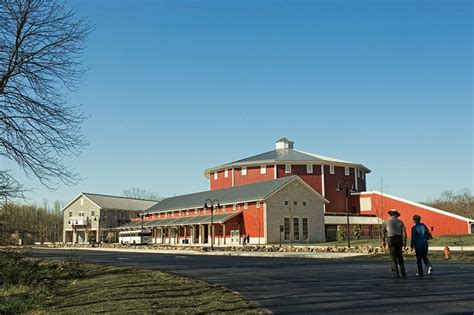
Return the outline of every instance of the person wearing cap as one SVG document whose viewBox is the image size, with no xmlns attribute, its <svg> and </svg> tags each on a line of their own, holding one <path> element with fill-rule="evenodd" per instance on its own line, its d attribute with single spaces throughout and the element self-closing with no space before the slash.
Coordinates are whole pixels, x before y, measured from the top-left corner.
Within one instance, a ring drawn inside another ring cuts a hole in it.
<svg viewBox="0 0 474 315">
<path fill-rule="evenodd" d="M 391 259 L 391 263 L 392 273 L 394 278 L 399 278 L 401 273 L 402 278 L 407 276 L 404 263 L 403 254 L 403 247 L 406 247 L 407 238 L 405 226 L 403 222 L 397 218 L 401 215 L 397 210 L 393 209 L 387 212 L 390 216 L 390 218 L 382 224 L 383 247 L 385 248 L 387 244 Z"/>
<path fill-rule="evenodd" d="M 421 217 L 418 215 L 414 215 L 413 220 L 415 224 L 411 230 L 411 249 L 415 249 L 418 271 L 417 276 L 422 277 L 423 275 L 423 262 L 428 269 L 428 275 L 432 275 L 433 268 L 427 256 L 428 252 L 428 240 L 432 238 L 431 234 L 429 230 L 425 224 L 421 223 Z"/>
</svg>

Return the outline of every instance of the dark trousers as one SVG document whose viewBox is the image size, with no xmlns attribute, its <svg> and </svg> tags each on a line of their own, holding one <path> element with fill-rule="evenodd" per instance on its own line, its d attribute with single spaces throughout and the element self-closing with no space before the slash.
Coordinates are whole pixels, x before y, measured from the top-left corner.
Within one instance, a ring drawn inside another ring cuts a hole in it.
<svg viewBox="0 0 474 315">
<path fill-rule="evenodd" d="M 431 263 L 427 257 L 428 251 L 428 244 L 424 244 L 426 245 L 419 246 L 415 246 L 416 259 L 418 268 L 418 274 L 423 275 L 423 269 L 422 262 L 424 263 L 426 267 L 432 267 Z"/>
<path fill-rule="evenodd" d="M 403 276 L 406 273 L 405 268 L 403 256 L 402 252 L 403 248 L 403 240 L 402 236 L 396 236 L 388 237 L 387 239 L 388 243 L 388 247 L 391 259 L 392 271 L 394 276 L 398 276 L 399 275 L 398 266 L 400 269 L 400 271 Z"/>
</svg>

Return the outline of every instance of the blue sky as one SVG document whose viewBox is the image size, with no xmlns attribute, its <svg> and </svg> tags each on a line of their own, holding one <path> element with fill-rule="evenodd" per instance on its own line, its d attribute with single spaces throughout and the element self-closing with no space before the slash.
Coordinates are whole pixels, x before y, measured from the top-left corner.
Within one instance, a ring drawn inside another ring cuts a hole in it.
<svg viewBox="0 0 474 315">
<path fill-rule="evenodd" d="M 456 190 L 473 187 L 472 30 L 472 1 L 132 1 L 125 1 L 71 1 L 70 5 L 78 8 L 80 15 L 86 16 L 96 25 L 84 56 L 84 64 L 89 70 L 78 92 L 70 95 L 72 104 L 83 104 L 83 111 L 90 116 L 82 128 L 90 144 L 78 158 L 68 162 L 85 178 L 79 185 L 48 191 L 35 181 L 24 179 L 20 172 L 14 172 L 34 190 L 27 196 L 34 202 L 61 200 L 67 201 L 82 191 L 120 195 L 125 188 L 138 187 L 168 196 L 204 190 L 209 187 L 202 171 L 206 168 L 273 149 L 275 140 L 285 136 L 295 141 L 294 148 L 361 163 L 373 171 L 368 176 L 368 189 L 377 189 L 382 176 L 388 193 L 417 201 L 435 198 L 445 189 Z"/>
</svg>

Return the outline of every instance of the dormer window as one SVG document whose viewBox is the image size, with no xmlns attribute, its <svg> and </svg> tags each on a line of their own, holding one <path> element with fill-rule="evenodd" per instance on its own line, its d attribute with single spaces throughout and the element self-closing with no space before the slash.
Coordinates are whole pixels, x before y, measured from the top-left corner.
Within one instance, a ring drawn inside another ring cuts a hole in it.
<svg viewBox="0 0 474 315">
<path fill-rule="evenodd" d="M 308 164 L 307 167 L 307 172 L 308 174 L 312 174 L 313 172 L 313 165 L 312 164 Z"/>
<path fill-rule="evenodd" d="M 266 165 L 262 165 L 260 169 L 261 174 L 266 174 Z"/>
<path fill-rule="evenodd" d="M 291 164 L 286 164 L 285 167 L 285 172 L 286 174 L 290 174 L 291 172 Z"/>
<path fill-rule="evenodd" d="M 242 176 L 246 176 L 247 174 L 247 167 L 242 167 L 242 172 L 241 170 Z"/>
</svg>

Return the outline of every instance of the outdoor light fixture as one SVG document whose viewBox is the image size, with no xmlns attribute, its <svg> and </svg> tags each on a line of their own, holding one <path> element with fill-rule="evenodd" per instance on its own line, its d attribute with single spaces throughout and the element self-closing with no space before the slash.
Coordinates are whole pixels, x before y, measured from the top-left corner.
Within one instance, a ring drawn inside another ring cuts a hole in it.
<svg viewBox="0 0 474 315">
<path fill-rule="evenodd" d="M 351 247 L 350 242 L 350 233 L 349 212 L 348 203 L 349 193 L 352 192 L 357 192 L 354 188 L 354 184 L 346 179 L 343 178 L 338 181 L 337 189 L 335 190 L 340 191 L 346 190 L 345 191 L 345 200 L 347 228 L 347 237 L 348 245 L 349 249 Z M 349 191 L 349 186 L 351 186 L 351 188 Z M 344 184 L 344 189 L 343 187 Z"/>
<path fill-rule="evenodd" d="M 210 208 L 211 210 L 211 226 L 210 230 L 211 238 L 211 250 L 213 250 L 214 237 L 213 228 L 213 213 L 215 208 L 219 208 L 220 206 L 219 200 L 215 199 L 214 200 L 208 199 L 207 198 L 204 204 L 204 209 Z"/>
</svg>

